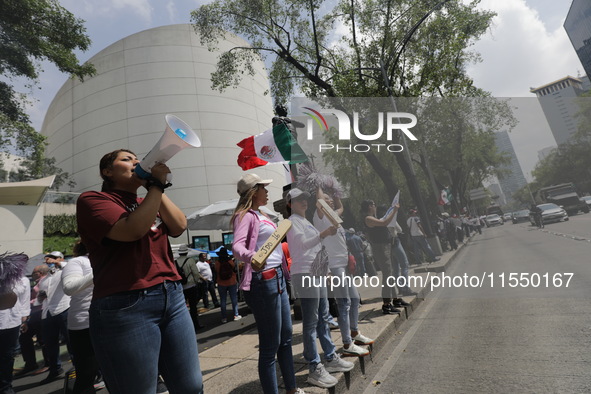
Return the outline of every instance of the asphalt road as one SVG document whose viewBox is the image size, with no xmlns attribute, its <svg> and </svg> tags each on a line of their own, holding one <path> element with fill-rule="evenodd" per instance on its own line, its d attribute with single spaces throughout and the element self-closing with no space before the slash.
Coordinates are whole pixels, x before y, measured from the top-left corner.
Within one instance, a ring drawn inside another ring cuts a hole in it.
<svg viewBox="0 0 591 394">
<path fill-rule="evenodd" d="M 380 353 L 384 358 L 373 363 L 366 372 L 366 379 L 355 381 L 349 392 L 384 393 L 499 393 L 591 392 L 591 220 L 591 214 L 574 216 L 569 222 L 550 224 L 543 230 L 535 229 L 527 224 L 507 224 L 485 230 L 482 235 L 476 235 L 444 274 L 457 279 L 454 283 L 431 293 L 414 315 L 399 328 L 403 332 Z M 468 278 L 468 286 L 462 286 L 457 277 Z M 474 278 L 486 278 L 481 288 Z M 565 272 L 572 274 L 567 288 Z M 535 289 L 531 284 L 531 278 L 538 284 Z M 504 287 L 501 280 L 504 275 Z"/>
</svg>

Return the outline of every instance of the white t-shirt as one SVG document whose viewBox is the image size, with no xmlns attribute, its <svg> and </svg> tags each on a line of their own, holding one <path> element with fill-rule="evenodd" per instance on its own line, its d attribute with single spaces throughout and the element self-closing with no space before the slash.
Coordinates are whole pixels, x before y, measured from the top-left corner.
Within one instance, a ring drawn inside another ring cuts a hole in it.
<svg viewBox="0 0 591 394">
<path fill-rule="evenodd" d="M 22 318 L 30 315 L 30 282 L 28 278 L 24 277 L 18 280 L 12 288 L 12 290 L 17 296 L 17 301 L 13 307 L 5 310 L 0 310 L 0 330 L 12 329 L 20 326 L 22 322 Z"/>
<path fill-rule="evenodd" d="M 270 219 L 261 213 L 257 211 L 258 216 L 260 221 L 259 234 L 257 240 L 256 249 L 259 250 L 263 246 L 266 241 L 273 233 L 277 227 Z M 279 244 L 267 259 L 266 264 L 263 270 L 274 268 L 281 266 L 283 258 L 283 253 L 282 249 Z"/>
<path fill-rule="evenodd" d="M 308 220 L 297 214 L 292 214 L 289 218 L 293 224 L 287 234 L 287 238 L 289 250 L 292 261 L 291 270 L 291 274 L 309 274 L 313 262 L 316 256 L 321 249 L 320 233 Z"/>
<path fill-rule="evenodd" d="M 329 264 L 329 268 L 333 268 L 346 267 L 348 264 L 348 251 L 346 241 L 346 235 L 342 226 L 338 226 L 336 234 L 328 236 L 321 240 L 323 247 L 324 245 L 328 256 Z M 322 219 L 318 216 L 318 209 L 313 218 L 314 225 L 320 233 L 333 225 L 325 214 Z"/>
<path fill-rule="evenodd" d="M 211 267 L 208 262 L 206 262 L 198 261 L 196 265 L 201 275 L 204 279 L 208 281 L 212 281 L 213 277 Z"/>
<path fill-rule="evenodd" d="M 39 283 L 39 289 L 45 291 L 48 297 L 43 302 L 43 306 L 42 319 L 46 319 L 48 310 L 52 316 L 56 316 L 69 308 L 70 302 L 70 297 L 64 294 L 61 282 L 62 270 L 57 270 L 52 274 L 50 273 L 41 279 Z"/>
<path fill-rule="evenodd" d="M 67 329 L 71 330 L 81 330 L 89 328 L 89 309 L 91 302 L 94 288 L 93 283 L 93 274 L 89 258 L 86 256 L 80 256 L 69 260 L 68 264 L 62 271 L 62 286 L 65 293 L 71 295 L 70 304 L 70 309 L 68 313 Z"/>
<path fill-rule="evenodd" d="M 424 235 L 420 229 L 418 223 L 420 223 L 420 218 L 416 216 L 412 216 L 408 218 L 407 223 L 407 224 L 410 229 L 411 236 L 422 236 Z"/>
</svg>

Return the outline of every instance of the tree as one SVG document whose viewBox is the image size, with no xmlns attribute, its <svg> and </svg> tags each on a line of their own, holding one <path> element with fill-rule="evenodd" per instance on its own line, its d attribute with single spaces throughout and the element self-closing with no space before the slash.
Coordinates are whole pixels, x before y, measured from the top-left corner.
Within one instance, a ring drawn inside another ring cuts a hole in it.
<svg viewBox="0 0 591 394">
<path fill-rule="evenodd" d="M 342 0 L 335 2 L 316 0 L 217 0 L 192 12 L 192 19 L 203 44 L 212 50 L 216 48 L 217 42 L 228 31 L 244 37 L 252 46 L 236 47 L 223 53 L 212 76 L 213 87 L 222 90 L 237 84 L 243 76 L 254 73 L 252 62 L 261 58 L 268 59 L 272 64 L 270 72 L 271 93 L 277 102 L 285 103 L 295 91 L 301 91 L 308 97 L 398 97 L 480 95 L 465 72 L 466 64 L 478 60 L 478 56 L 467 49 L 488 27 L 495 13 L 475 9 L 480 0 L 468 3 L 458 0 L 431 1 L 401 0 Z M 386 192 L 391 199 L 399 189 L 390 167 L 372 151 L 362 154 L 384 185 Z M 393 155 L 406 180 L 415 203 L 421 200 L 409 161 L 402 155 Z M 334 33 L 338 26 L 347 31 L 341 37 Z M 395 135 L 393 143 L 399 142 L 400 135 Z"/>
<path fill-rule="evenodd" d="M 61 72 L 68 73 L 81 79 L 96 72 L 91 64 L 80 65 L 75 53 L 76 50 L 86 51 L 90 44 L 90 39 L 85 33 L 83 22 L 61 6 L 56 0 L 0 0 L 0 70 L 1 75 L 11 83 L 17 80 L 27 81 L 27 88 L 32 89 L 38 82 L 39 74 L 42 70 L 40 62 L 46 60 L 56 65 Z M 42 170 L 44 159 L 44 138 L 31 127 L 29 117 L 25 111 L 25 106 L 28 101 L 26 94 L 17 92 L 8 82 L 0 81 L 0 149 L 7 144 L 15 144 L 16 153 L 29 158 L 31 166 L 29 174 L 36 177 Z"/>
</svg>

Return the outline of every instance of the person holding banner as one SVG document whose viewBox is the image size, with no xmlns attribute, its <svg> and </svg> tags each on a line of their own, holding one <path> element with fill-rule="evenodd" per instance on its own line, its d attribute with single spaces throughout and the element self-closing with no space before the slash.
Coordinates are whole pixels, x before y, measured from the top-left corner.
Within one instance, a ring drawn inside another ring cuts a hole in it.
<svg viewBox="0 0 591 394">
<path fill-rule="evenodd" d="M 353 356 L 365 356 L 369 354 L 369 350 L 357 345 L 373 345 L 374 340 L 363 335 L 359 332 L 358 325 L 360 298 L 358 291 L 352 284 L 351 273 L 346 272 L 348 264 L 348 252 L 345 231 L 339 224 L 336 234 L 326 236 L 321 242 L 326 249 L 328 255 L 329 267 L 332 276 L 340 282 L 334 289 L 339 313 L 338 322 L 344 346 L 343 354 Z M 332 197 L 318 189 L 318 198 L 324 200 L 336 216 L 340 216 L 344 209 L 340 199 L 336 195 Z M 333 225 L 327 214 L 321 209 L 317 209 L 313 218 L 314 227 L 321 233 Z"/>
<path fill-rule="evenodd" d="M 382 273 L 382 281 L 393 275 L 393 263 L 391 257 L 391 236 L 387 228 L 397 214 L 399 207 L 398 203 L 388 210 L 386 216 L 379 219 L 376 217 L 377 209 L 375 202 L 372 200 L 364 200 L 361 205 L 361 212 L 364 217 L 365 230 L 370 242 L 375 261 Z M 396 286 L 388 286 L 383 282 L 382 293 L 383 302 L 382 309 L 383 314 L 401 314 L 400 310 L 395 308 L 392 302 L 397 300 L 400 305 L 401 299 L 397 298 Z"/>
<path fill-rule="evenodd" d="M 326 277 L 328 269 L 328 261 L 323 256 L 327 255 L 321 242 L 324 238 L 337 234 L 337 228 L 332 224 L 321 232 L 306 219 L 306 214 L 310 194 L 297 188 L 289 190 L 285 198 L 286 202 L 293 212 L 290 218 L 292 226 L 287 235 L 288 245 L 292 260 L 291 272 L 293 276 L 292 283 L 301 302 L 303 329 L 304 359 L 309 363 L 308 383 L 325 388 L 334 387 L 339 381 L 328 372 L 347 372 L 354 368 L 354 364 L 340 358 L 336 352 L 336 348 L 331 338 L 327 321 L 323 318 L 328 310 L 327 289 L 322 279 Z M 320 363 L 321 359 L 318 353 L 316 341 L 317 337 L 324 352 L 325 364 Z"/>
<path fill-rule="evenodd" d="M 286 260 L 280 247 L 275 248 L 267 259 L 264 267 L 256 272 L 252 265 L 253 257 L 277 227 L 259 208 L 268 204 L 268 193 L 266 186 L 271 183 L 271 179 L 264 180 L 255 174 L 244 174 L 237 184 L 237 191 L 240 197 L 231 220 L 233 226 L 234 238 L 232 249 L 235 259 L 245 263 L 239 289 L 243 290 L 245 300 L 253 313 L 257 326 L 259 338 L 259 349 L 258 372 L 264 394 L 279 392 L 275 365 L 278 361 L 287 394 L 302 393 L 296 386 L 292 347 L 292 326 L 290 305 L 285 280 L 290 278 Z"/>
<path fill-rule="evenodd" d="M 81 194 L 77 202 L 77 224 L 82 241 L 87 247 L 93 272 L 94 290 L 89 312 L 91 338 L 98 362 L 108 389 L 111 394 L 144 393 L 156 392 L 158 374 L 162 375 L 171 393 L 201 393 L 203 389 L 197 346 L 192 321 L 186 306 L 179 275 L 176 269 L 168 237 L 178 237 L 185 231 L 187 224 L 185 214 L 164 194 L 169 168 L 161 162 L 151 167 L 151 177 L 143 180 L 134 172 L 139 161 L 134 153 L 126 149 L 119 149 L 104 155 L 100 162 L 99 168 L 103 183 L 101 192 L 89 191 Z M 148 190 L 145 198 L 138 198 L 137 189 L 142 186 Z"/>
</svg>

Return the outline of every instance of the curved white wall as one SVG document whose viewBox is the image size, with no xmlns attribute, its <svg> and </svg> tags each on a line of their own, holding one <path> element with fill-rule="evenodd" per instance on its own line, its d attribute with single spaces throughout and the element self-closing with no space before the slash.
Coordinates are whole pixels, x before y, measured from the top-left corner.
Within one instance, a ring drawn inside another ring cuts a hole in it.
<svg viewBox="0 0 591 394">
<path fill-rule="evenodd" d="M 48 137 L 47 157 L 56 157 L 58 166 L 72 175 L 77 184 L 74 191 L 99 190 L 101 182 L 98 172 L 99 159 L 106 153 L 119 148 L 129 148 L 141 158 L 146 155 L 165 130 L 165 114 L 170 113 L 180 117 L 196 131 L 202 142 L 202 147 L 185 149 L 168 161 L 173 173 L 173 187 L 166 192 L 187 214 L 216 201 L 237 198 L 235 184 L 243 173 L 236 161 L 240 149 L 235 145 L 242 139 L 270 128 L 273 114 L 271 97 L 264 94 L 270 88 L 263 62 L 255 64 L 256 74 L 253 78 L 247 76 L 237 89 L 230 88 L 223 93 L 211 90 L 210 73 L 214 70 L 219 52 L 210 52 L 202 45 L 190 24 L 159 27 L 133 34 L 107 47 L 89 60 L 97 68 L 97 75 L 82 82 L 71 79 L 64 84 L 57 94 L 47 112 L 41 132 Z M 271 178 L 275 181 L 269 188 L 269 202 L 280 199 L 285 177 L 283 167 L 278 164 L 251 170 L 264 178 Z M 229 35 L 219 46 L 221 51 L 237 46 L 249 45 L 243 40 Z"/>
</svg>

